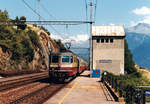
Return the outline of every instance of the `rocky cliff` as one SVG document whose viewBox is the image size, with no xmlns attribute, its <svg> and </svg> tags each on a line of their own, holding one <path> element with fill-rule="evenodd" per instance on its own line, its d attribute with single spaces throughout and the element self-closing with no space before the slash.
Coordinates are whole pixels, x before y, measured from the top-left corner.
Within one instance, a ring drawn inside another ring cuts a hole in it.
<svg viewBox="0 0 150 104">
<path fill-rule="evenodd" d="M 26 69 L 35 70 L 44 70 L 48 69 L 48 60 L 50 52 L 59 52 L 59 48 L 55 41 L 53 41 L 50 37 L 45 31 L 38 27 L 34 27 L 33 25 L 27 25 L 25 32 L 31 30 L 35 32 L 38 39 L 37 43 L 34 43 L 33 45 L 33 39 L 29 39 L 27 40 L 31 40 L 31 48 L 33 48 L 33 59 L 30 61 L 29 61 L 25 58 L 31 55 L 30 54 L 24 55 L 22 59 L 21 57 L 21 61 L 17 61 L 16 59 L 12 59 L 12 55 L 16 54 L 8 50 L 3 50 L 5 49 L 3 44 L 0 43 L 0 70 L 18 70 L 16 69 L 23 70 L 28 70 Z M 30 53 L 29 50 L 25 50 L 27 51 L 26 53 Z M 26 44 L 23 43 L 23 44 L 26 48 Z M 20 50 L 20 51 L 24 51 L 24 50 Z M 6 42 L 6 39 L 5 40 Z M 17 48 L 16 49 L 17 51 Z"/>
</svg>

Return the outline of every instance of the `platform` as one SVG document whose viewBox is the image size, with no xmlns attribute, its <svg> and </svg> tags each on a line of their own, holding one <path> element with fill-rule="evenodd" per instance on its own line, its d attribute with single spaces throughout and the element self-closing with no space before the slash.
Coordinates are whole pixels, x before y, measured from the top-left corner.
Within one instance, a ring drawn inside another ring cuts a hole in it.
<svg viewBox="0 0 150 104">
<path fill-rule="evenodd" d="M 97 78 L 91 78 L 88 76 L 89 72 L 90 71 L 85 71 L 85 72 L 75 79 L 64 88 L 55 95 L 52 97 L 46 102 L 43 104 L 119 104 L 119 103 L 114 101 L 113 97 L 111 95 L 105 87 L 101 82 L 98 81 L 101 79 Z"/>
</svg>

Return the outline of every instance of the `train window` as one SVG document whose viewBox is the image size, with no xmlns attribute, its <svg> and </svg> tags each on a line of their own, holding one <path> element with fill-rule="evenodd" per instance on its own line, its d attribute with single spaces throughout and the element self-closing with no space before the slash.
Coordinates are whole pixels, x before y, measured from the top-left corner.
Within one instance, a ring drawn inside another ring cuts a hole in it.
<svg viewBox="0 0 150 104">
<path fill-rule="evenodd" d="M 71 63 L 73 63 L 73 56 L 70 57 Z"/>
<path fill-rule="evenodd" d="M 69 63 L 69 56 L 62 56 L 62 62 L 67 63 Z"/>
<path fill-rule="evenodd" d="M 58 63 L 59 61 L 59 56 L 52 56 L 51 62 L 54 63 Z"/>
</svg>

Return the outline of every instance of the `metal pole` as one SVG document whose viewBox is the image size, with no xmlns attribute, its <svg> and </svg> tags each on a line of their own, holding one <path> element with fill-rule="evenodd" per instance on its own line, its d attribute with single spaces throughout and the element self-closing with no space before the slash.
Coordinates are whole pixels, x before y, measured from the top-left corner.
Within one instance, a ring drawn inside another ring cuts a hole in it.
<svg viewBox="0 0 150 104">
<path fill-rule="evenodd" d="M 90 3 L 90 47 L 89 45 L 90 49 L 90 67 L 91 75 L 92 77 L 93 64 L 93 53 L 92 50 L 93 52 L 93 48 L 92 44 L 93 46 L 92 37 L 92 7 L 93 5 L 91 1 Z"/>
</svg>

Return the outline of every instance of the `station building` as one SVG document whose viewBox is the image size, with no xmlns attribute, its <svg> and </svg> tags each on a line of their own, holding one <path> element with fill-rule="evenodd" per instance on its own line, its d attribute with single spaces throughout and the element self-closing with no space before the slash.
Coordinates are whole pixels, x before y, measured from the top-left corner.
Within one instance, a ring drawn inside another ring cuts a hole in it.
<svg viewBox="0 0 150 104">
<path fill-rule="evenodd" d="M 93 70 L 105 70 L 113 73 L 117 75 L 124 74 L 124 67 L 125 49 L 124 45 L 125 37 L 125 31 L 123 26 L 119 26 L 112 25 L 108 26 L 92 26 L 92 42 L 93 47 L 92 51 L 93 59 L 92 61 L 93 65 Z"/>
</svg>

